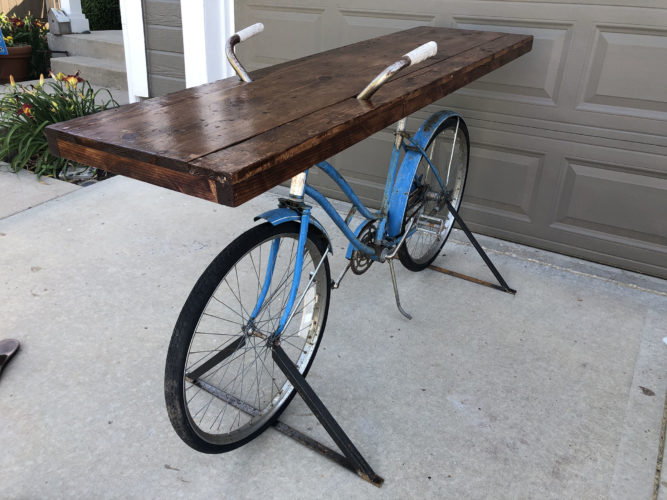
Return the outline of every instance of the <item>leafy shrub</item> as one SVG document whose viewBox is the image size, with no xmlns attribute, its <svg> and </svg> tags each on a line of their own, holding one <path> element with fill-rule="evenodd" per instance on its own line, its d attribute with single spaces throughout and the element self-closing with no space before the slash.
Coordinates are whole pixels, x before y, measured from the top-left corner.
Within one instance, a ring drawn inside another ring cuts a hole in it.
<svg viewBox="0 0 667 500">
<path fill-rule="evenodd" d="M 35 38 L 41 37 L 45 39 L 47 29 L 45 23 L 42 22 L 29 15 L 24 18 L 19 18 L 15 16 L 9 17 L 5 13 L 0 13 L 0 28 L 7 46 L 32 45 Z"/>
<path fill-rule="evenodd" d="M 24 45 L 32 45 L 31 68 L 31 77 L 35 78 L 48 69 L 49 61 L 49 53 L 46 34 L 47 35 L 48 29 L 46 24 L 30 15 L 23 18 L 19 18 L 15 16 L 9 17 L 3 13 L 0 13 L 0 26 L 5 42 L 8 47 Z"/>
<path fill-rule="evenodd" d="M 120 13 L 119 0 L 81 0 L 82 11 L 85 15 L 89 22 L 91 30 L 121 30 L 121 17 Z"/>
<path fill-rule="evenodd" d="M 71 167 L 81 166 L 53 155 L 49 151 L 44 129 L 48 125 L 119 106 L 107 89 L 93 90 L 89 83 L 77 75 L 65 75 L 60 73 L 45 83 L 42 75 L 39 85 L 27 87 L 16 85 L 12 78 L 10 91 L 0 99 L 0 127 L 5 129 L 6 133 L 0 140 L 0 158 L 9 161 L 14 172 L 26 167 L 39 175 L 57 176 Z"/>
</svg>

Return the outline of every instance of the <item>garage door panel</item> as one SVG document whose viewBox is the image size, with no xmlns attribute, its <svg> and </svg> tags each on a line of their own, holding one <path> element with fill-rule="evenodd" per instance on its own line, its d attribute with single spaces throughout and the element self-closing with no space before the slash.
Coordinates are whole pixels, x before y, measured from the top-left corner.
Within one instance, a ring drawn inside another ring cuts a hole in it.
<svg viewBox="0 0 667 500">
<path fill-rule="evenodd" d="M 514 1 L 492 0 L 415 0 L 409 3 L 392 0 L 262 0 L 262 5 L 236 0 L 238 26 L 260 21 L 267 25 L 267 33 L 248 42 L 250 67 L 266 65 L 420 25 L 432 25 L 531 34 L 535 37 L 532 52 L 421 111 L 408 120 L 408 130 L 416 130 L 420 121 L 441 108 L 462 112 L 471 132 L 472 150 L 469 176 L 462 211 L 472 229 L 507 239 L 667 278 L 667 48 L 667 5 L 664 0 L 587 0 L 583 3 L 573 0 L 522 0 Z M 331 162 L 349 179 L 366 204 L 376 207 L 382 195 L 393 135 L 388 129 L 336 156 Z M 340 192 L 327 177 L 313 170 L 309 180 L 329 196 L 340 197 Z"/>
<path fill-rule="evenodd" d="M 486 114 L 490 118 L 500 116 L 504 122 L 520 125 L 530 122 L 535 124 L 547 134 L 552 130 L 580 130 L 583 134 L 598 137 L 642 142 L 663 147 L 667 146 L 667 120 L 649 118 L 650 111 L 644 112 L 644 117 L 638 118 L 636 108 L 595 104 L 583 104 L 574 109 L 569 109 L 562 106 L 537 106 L 507 99 L 494 98 L 488 95 L 464 95 L 460 90 L 440 101 L 440 107 L 445 108 L 465 109 L 475 112 Z"/>
<path fill-rule="evenodd" d="M 526 117 L 510 115 L 484 109 L 474 109 L 461 105 L 462 100 L 460 96 L 450 96 L 424 109 L 424 119 L 437 110 L 454 109 L 461 113 L 467 121 L 480 121 L 502 125 L 503 130 L 521 133 L 527 137 L 543 137 L 579 143 L 614 147 L 620 140 L 626 150 L 659 154 L 663 154 L 667 145 L 667 136 L 661 135 L 642 134 L 630 129 L 617 130 L 613 129 L 603 129 L 588 125 L 580 125 L 562 121 L 549 121 L 546 129 L 544 119 Z M 618 117 L 608 117 L 608 123 L 618 121 Z"/>
<path fill-rule="evenodd" d="M 459 94 L 483 98 L 501 100 L 520 101 L 532 104 L 556 106 L 563 77 L 563 73 L 572 33 L 572 23 L 551 22 L 511 19 L 488 19 L 473 17 L 454 16 L 455 27 L 464 29 L 494 31 L 534 35 L 534 40 L 531 52 L 487 75 L 458 91 Z"/>
<path fill-rule="evenodd" d="M 617 266 L 623 268 L 648 274 L 667 279 L 665 264 L 667 260 L 667 247 L 633 238 L 620 237 L 606 232 L 584 227 L 564 224 L 554 224 L 549 231 L 543 232 L 544 245 L 535 245 L 542 248 L 551 249 L 568 255 L 579 256 L 599 262 Z M 555 244 L 547 243 L 551 241 Z"/>
<path fill-rule="evenodd" d="M 509 229 L 500 226 L 475 223 L 469 223 L 469 228 L 475 232 L 519 243 L 601 263 L 647 274 L 667 279 L 667 273 L 664 268 L 667 255 L 663 248 L 653 246 L 648 248 L 636 244 L 635 240 L 611 239 L 604 233 L 597 234 L 593 231 L 581 228 L 579 235 L 574 231 L 564 232 L 555 227 L 548 230 L 529 234 L 518 234 Z M 567 242 L 562 240 L 564 233 L 567 237 Z"/>
<path fill-rule="evenodd" d="M 663 246 L 667 249 L 667 176 L 657 176 L 640 168 L 589 162 L 578 159 L 566 158 L 563 163 L 565 172 L 556 218 L 557 227 L 562 230 L 568 230 L 568 226 L 589 229 L 608 234 Z"/>
<path fill-rule="evenodd" d="M 373 11 L 357 9 L 340 8 L 339 12 L 342 17 L 342 25 L 340 31 L 340 44 L 349 44 L 419 26 L 435 25 L 435 15 L 414 11 L 406 4 L 404 9 L 399 12 L 389 11 Z M 396 54 L 398 58 L 403 54 Z"/>
<path fill-rule="evenodd" d="M 392 130 L 384 130 L 334 156 L 329 161 L 354 188 L 355 192 L 366 205 L 372 208 L 379 208 L 382 199 L 387 172 L 394 140 L 394 136 Z M 309 181 L 315 185 L 325 194 L 337 193 L 337 198 L 343 198 L 339 189 L 327 175 L 314 168 L 309 175 L 315 173 L 315 177 L 309 177 Z"/>
<path fill-rule="evenodd" d="M 534 75 L 543 75 L 545 86 L 523 93 L 489 86 L 480 91 L 482 79 L 461 90 L 449 98 L 450 105 L 463 108 L 496 112 L 504 115 L 509 119 L 524 117 L 540 119 L 544 128 L 551 129 L 562 124 L 588 126 L 598 128 L 595 133 L 612 137 L 618 132 L 630 131 L 659 137 L 650 140 L 655 144 L 667 144 L 667 128 L 665 124 L 667 65 L 664 61 L 667 53 L 664 46 L 667 9 L 606 8 L 597 10 L 589 5 L 562 7 L 556 13 L 548 5 L 532 6 L 527 3 L 516 17 L 508 17 L 517 13 L 512 4 L 501 10 L 494 6 L 501 3 L 488 1 L 488 8 L 475 3 L 460 9 L 471 13 L 455 13 L 453 23 L 461 27 L 489 26 L 485 29 L 503 29 L 504 24 L 512 27 L 511 23 L 526 24 L 526 33 L 542 24 L 548 29 L 565 28 L 568 33 L 563 46 L 564 56 L 561 77 L 549 87 L 549 76 L 554 72 L 543 67 L 549 57 L 545 54 L 529 65 Z M 533 57 L 546 36 L 555 35 L 535 30 L 536 41 L 534 51 L 485 78 L 493 78 Z M 605 47 L 614 44 L 608 56 L 608 64 L 604 64 Z M 479 10 L 487 10 L 487 17 L 477 15 Z M 608 37 L 600 44 L 597 39 Z M 531 17 L 524 20 L 520 16 Z"/>
<path fill-rule="evenodd" d="M 667 68 L 667 30 L 660 30 L 653 27 L 642 28 L 618 26 L 598 26 L 596 41 L 586 75 L 586 82 L 579 110 L 623 113 L 641 118 L 667 120 L 667 83 L 665 79 L 665 68 Z"/>
<path fill-rule="evenodd" d="M 261 35 L 252 38 L 237 47 L 239 56 L 249 70 L 253 70 L 310 55 L 327 49 L 322 38 L 324 8 L 297 6 L 290 6 L 253 4 L 246 6 L 246 13 L 242 18 L 248 20 L 236 24 L 240 28 L 259 22 L 264 23 L 266 32 Z"/>
<path fill-rule="evenodd" d="M 588 6 L 602 6 L 606 7 L 611 6 L 616 6 L 623 7 L 628 5 L 628 0 L 586 0 L 585 4 Z M 553 3 L 553 0 L 480 0 L 480 3 L 505 3 L 514 2 L 537 5 L 543 4 L 549 4 Z M 664 0 L 633 0 L 633 5 L 637 7 L 648 7 L 659 8 L 664 7 Z M 559 3 L 565 4 L 580 5 L 582 0 L 559 0 Z"/>
<path fill-rule="evenodd" d="M 465 191 L 466 209 L 476 209 L 479 218 L 485 214 L 508 218 L 527 223 L 532 223 L 537 187 L 541 177 L 544 161 L 544 155 L 526 151 L 476 142 L 472 142 L 471 151 L 470 168 Z"/>
</svg>

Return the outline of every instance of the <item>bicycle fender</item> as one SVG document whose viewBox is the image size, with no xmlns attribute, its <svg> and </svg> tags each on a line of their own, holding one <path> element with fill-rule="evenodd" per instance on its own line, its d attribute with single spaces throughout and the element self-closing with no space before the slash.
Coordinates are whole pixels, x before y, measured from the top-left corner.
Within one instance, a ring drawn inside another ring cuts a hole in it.
<svg viewBox="0 0 667 500">
<path fill-rule="evenodd" d="M 421 147 L 425 148 L 431 138 L 438 130 L 440 126 L 448 119 L 452 117 L 457 117 L 462 120 L 461 115 L 451 110 L 443 110 L 433 114 L 426 120 L 422 124 L 418 131 L 413 135 L 413 141 Z"/>
<path fill-rule="evenodd" d="M 413 150 L 407 150 L 398 172 L 391 195 L 391 201 L 388 208 L 388 213 L 387 234 L 391 237 L 396 237 L 402 232 L 403 217 L 406 207 L 408 197 L 412 184 L 412 180 L 418 167 L 421 156 L 420 152 Z M 457 113 L 449 110 L 435 112 L 424 122 L 412 138 L 414 143 L 418 144 L 421 148 L 425 148 L 429 141 L 438 131 L 441 125 L 448 119 L 452 117 L 457 117 L 462 120 L 461 116 Z"/>
<path fill-rule="evenodd" d="M 254 221 L 261 219 L 263 219 L 269 222 L 274 226 L 288 222 L 295 221 L 299 222 L 301 219 L 301 214 L 295 210 L 290 208 L 276 208 L 255 216 Z M 309 219 L 309 224 L 315 227 L 321 234 L 326 241 L 329 250 L 333 255 L 333 248 L 327 232 L 319 221 L 311 215 Z"/>
</svg>

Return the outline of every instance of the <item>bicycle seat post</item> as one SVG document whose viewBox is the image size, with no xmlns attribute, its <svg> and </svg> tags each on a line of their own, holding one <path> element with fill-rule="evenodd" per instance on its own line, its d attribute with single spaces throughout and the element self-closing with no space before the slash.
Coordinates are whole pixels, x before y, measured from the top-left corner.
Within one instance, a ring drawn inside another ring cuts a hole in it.
<svg viewBox="0 0 667 500">
<path fill-rule="evenodd" d="M 299 202 L 303 202 L 304 198 L 305 186 L 307 180 L 307 176 L 308 170 L 300 173 L 293 177 L 292 176 L 289 197 L 293 200 Z"/>
<path fill-rule="evenodd" d="M 400 156 L 400 152 L 405 132 L 406 126 L 407 118 L 402 118 L 396 123 L 395 137 L 395 141 L 391 156 L 389 168 L 381 205 L 381 211 L 383 215 L 387 216 L 388 205 L 391 192 L 394 186 L 395 179 Z M 379 244 L 384 236 L 384 223 L 381 221 L 379 230 L 376 235 L 376 242 Z"/>
<path fill-rule="evenodd" d="M 395 134 L 395 149 L 400 150 L 403 140 L 403 135 L 406 129 L 407 118 L 403 118 L 397 122 Z"/>
<path fill-rule="evenodd" d="M 407 125 L 408 120 L 406 116 L 406 118 L 401 118 L 396 125 L 396 132 L 394 132 L 395 139 L 394 142 L 394 149 L 400 150 L 403 143 L 403 138 L 405 134 L 405 129 Z"/>
</svg>

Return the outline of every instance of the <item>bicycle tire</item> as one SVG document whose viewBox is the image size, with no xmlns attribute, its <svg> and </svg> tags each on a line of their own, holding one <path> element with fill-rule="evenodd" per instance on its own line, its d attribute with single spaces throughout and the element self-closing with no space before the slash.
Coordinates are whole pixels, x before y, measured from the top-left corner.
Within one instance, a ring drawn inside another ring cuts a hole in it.
<svg viewBox="0 0 667 500">
<path fill-rule="evenodd" d="M 423 270 L 433 262 L 444 245 L 454 224 L 454 219 L 447 207 L 442 196 L 437 200 L 428 198 L 429 193 L 437 193 L 442 191 L 426 160 L 422 156 L 414 175 L 403 223 L 405 228 L 409 220 L 423 207 L 423 214 L 411 230 L 413 234 L 407 238 L 397 253 L 404 267 L 415 272 Z M 428 142 L 425 148 L 446 189 L 451 195 L 451 203 L 457 210 L 460 206 L 466 181 L 469 161 L 469 135 L 465 122 L 459 116 L 451 116 L 440 125 Z"/>
<path fill-rule="evenodd" d="M 167 354 L 164 388 L 168 415 L 177 434 L 189 446 L 203 453 L 220 453 L 230 451 L 254 439 L 279 417 L 297 392 L 274 364 L 267 340 L 269 334 L 274 332 L 283 310 L 292 280 L 294 257 L 298 245 L 299 223 L 289 222 L 275 226 L 265 223 L 248 230 L 226 247 L 210 264 L 198 280 L 185 303 L 176 323 Z M 326 257 L 306 294 L 280 338 L 280 344 L 304 376 L 309 370 L 321 341 L 327 318 L 330 295 L 330 269 Z M 297 299 L 327 250 L 327 241 L 320 231 L 311 226 L 308 233 Z M 262 308 L 249 329 L 247 319 L 259 296 L 272 242 L 280 239 L 271 285 Z"/>
</svg>

